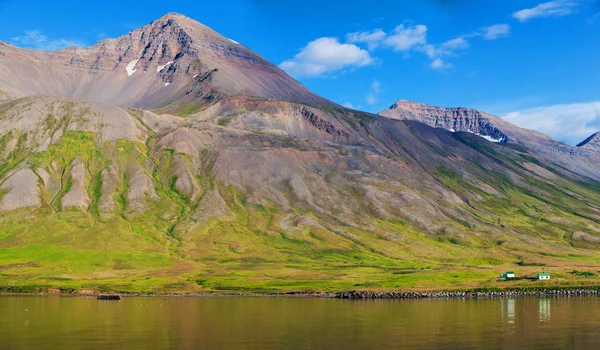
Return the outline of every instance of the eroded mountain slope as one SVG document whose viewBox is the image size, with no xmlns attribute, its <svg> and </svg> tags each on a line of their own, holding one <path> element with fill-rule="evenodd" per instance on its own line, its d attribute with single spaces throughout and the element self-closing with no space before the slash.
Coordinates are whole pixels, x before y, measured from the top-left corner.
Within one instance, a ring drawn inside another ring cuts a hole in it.
<svg viewBox="0 0 600 350">
<path fill-rule="evenodd" d="M 434 129 L 417 122 L 401 121 L 339 108 L 317 108 L 298 103 L 250 98 L 225 98 L 198 113 L 185 117 L 60 98 L 32 97 L 0 104 L 1 148 L 3 159 L 0 170 L 3 247 L 21 252 L 32 246 L 45 247 L 27 259 L 40 266 L 9 270 L 51 285 L 72 281 L 97 286 L 94 281 L 116 279 L 132 288 L 153 288 L 137 281 L 142 275 L 165 279 L 187 290 L 222 289 L 271 285 L 285 271 L 279 288 L 313 288 L 328 279 L 328 288 L 373 279 L 370 283 L 404 283 L 392 272 L 402 268 L 458 269 L 466 261 L 509 265 L 520 259 L 538 259 L 537 251 L 567 255 L 579 251 L 577 247 L 595 247 L 600 216 L 599 187 L 576 177 L 566 177 L 547 163 L 538 161 L 525 149 L 489 142 L 475 135 Z M 109 266 L 71 265 L 73 252 L 54 262 L 61 266 L 48 275 L 47 255 L 64 248 L 74 252 L 110 251 Z M 146 258 L 154 255 L 159 268 Z M 41 272 L 62 282 L 38 276 Z M 297 285 L 298 279 L 313 281 Z M 123 258 L 133 253 L 138 258 Z"/>
</svg>

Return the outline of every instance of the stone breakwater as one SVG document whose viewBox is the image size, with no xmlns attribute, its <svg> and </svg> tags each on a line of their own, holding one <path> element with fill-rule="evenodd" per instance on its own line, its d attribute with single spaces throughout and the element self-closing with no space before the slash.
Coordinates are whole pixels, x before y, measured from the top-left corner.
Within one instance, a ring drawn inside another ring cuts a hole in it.
<svg viewBox="0 0 600 350">
<path fill-rule="evenodd" d="M 570 296 L 596 296 L 600 295 L 600 288 L 582 288 L 578 289 L 545 289 L 533 290 L 511 291 L 449 291 L 445 292 L 441 291 L 435 292 L 382 292 L 360 291 L 351 291 L 332 293 L 330 297 L 338 299 L 349 299 L 353 300 L 366 299 L 431 299 L 472 298 L 474 299 L 479 298 L 534 297 L 559 296 L 569 297 Z"/>
</svg>

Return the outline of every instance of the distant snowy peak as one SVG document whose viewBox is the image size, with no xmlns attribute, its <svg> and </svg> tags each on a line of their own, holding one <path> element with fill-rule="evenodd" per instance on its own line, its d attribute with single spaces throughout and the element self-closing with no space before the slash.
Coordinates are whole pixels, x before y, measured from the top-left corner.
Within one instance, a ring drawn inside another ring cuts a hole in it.
<svg viewBox="0 0 600 350">
<path fill-rule="evenodd" d="M 492 121 L 494 117 L 473 109 L 460 107 L 456 108 L 442 108 L 410 101 L 400 100 L 393 105 L 388 109 L 380 112 L 380 115 L 390 118 L 405 120 L 415 120 L 426 124 L 433 127 L 446 129 L 452 132 L 468 132 L 479 136 L 491 142 L 500 143 L 505 143 L 509 141 L 509 136 L 497 127 Z"/>
</svg>

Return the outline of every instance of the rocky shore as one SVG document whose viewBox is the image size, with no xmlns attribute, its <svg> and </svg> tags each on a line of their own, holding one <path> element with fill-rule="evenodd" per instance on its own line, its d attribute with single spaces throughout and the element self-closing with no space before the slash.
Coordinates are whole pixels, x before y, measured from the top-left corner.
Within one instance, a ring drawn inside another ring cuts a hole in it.
<svg viewBox="0 0 600 350">
<path fill-rule="evenodd" d="M 430 291 L 426 292 L 410 291 L 358 291 L 328 292 L 290 292 L 269 294 L 255 293 L 208 293 L 198 294 L 190 293 L 180 294 L 126 293 L 114 292 L 110 294 L 128 297 L 188 298 L 217 298 L 221 297 L 262 298 L 322 298 L 356 300 L 399 299 L 479 299 L 502 298 L 541 297 L 569 297 L 600 296 L 600 286 L 591 286 L 576 288 L 548 288 L 513 290 L 483 290 L 451 291 Z M 55 296 L 96 298 L 107 294 L 97 291 L 79 293 L 81 291 L 53 289 L 39 289 L 34 292 L 26 292 L 8 291 L 0 289 L 0 296 Z"/>
<path fill-rule="evenodd" d="M 526 297 L 563 296 L 596 296 L 600 295 L 600 287 L 592 288 L 564 289 L 515 290 L 482 291 L 448 291 L 426 292 L 383 292 L 361 291 L 349 291 L 333 293 L 329 296 L 338 299 L 349 299 L 353 300 L 364 299 L 456 299 L 460 298 L 467 299 L 487 298 Z"/>
</svg>

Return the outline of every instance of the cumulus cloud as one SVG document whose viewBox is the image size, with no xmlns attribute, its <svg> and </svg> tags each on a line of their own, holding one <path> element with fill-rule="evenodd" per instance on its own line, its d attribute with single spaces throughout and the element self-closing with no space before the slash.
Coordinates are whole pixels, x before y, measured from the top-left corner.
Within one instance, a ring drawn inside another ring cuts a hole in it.
<svg viewBox="0 0 600 350">
<path fill-rule="evenodd" d="M 464 35 L 437 45 L 431 44 L 424 45 L 419 48 L 431 61 L 429 64 L 430 68 L 437 70 L 451 69 L 452 65 L 444 60 L 444 57 L 453 56 L 457 55 L 457 51 L 468 49 L 470 44 Z"/>
<path fill-rule="evenodd" d="M 484 39 L 489 40 L 494 40 L 500 38 L 504 38 L 509 36 L 512 28 L 510 24 L 499 24 L 487 27 L 480 28 L 480 34 Z"/>
<path fill-rule="evenodd" d="M 557 0 L 543 3 L 542 3 L 535 7 L 521 10 L 513 13 L 512 17 L 522 22 L 526 22 L 533 18 L 552 17 L 560 17 L 576 13 L 581 2 L 574 0 Z"/>
<path fill-rule="evenodd" d="M 360 67 L 371 65 L 374 61 L 369 52 L 353 44 L 341 44 L 337 38 L 324 37 L 312 41 L 305 47 L 292 59 L 284 61 L 279 67 L 291 75 L 297 77 L 313 77 L 340 70 L 345 68 Z"/>
<path fill-rule="evenodd" d="M 396 27 L 391 34 L 382 42 L 387 46 L 391 47 L 395 51 L 399 52 L 409 50 L 419 45 L 423 45 L 427 43 L 427 27 L 423 25 L 419 25 L 406 27 L 403 23 Z"/>
<path fill-rule="evenodd" d="M 455 56 L 470 47 L 470 41 L 475 38 L 482 38 L 488 40 L 492 40 L 509 36 L 512 28 L 509 24 L 499 24 L 480 28 L 473 32 L 462 35 L 438 44 L 429 43 L 427 39 L 428 26 L 420 24 L 412 25 L 405 23 L 396 26 L 392 32 L 388 34 L 382 29 L 378 29 L 348 33 L 345 37 L 345 43 L 340 42 L 337 38 L 325 37 L 312 41 L 293 58 L 280 63 L 280 67 L 289 74 L 296 77 L 314 77 L 349 68 L 357 68 L 371 65 L 376 61 L 370 53 L 379 48 L 386 48 L 403 53 L 407 56 L 411 52 L 420 52 L 428 57 L 428 66 L 433 69 L 440 70 L 451 68 L 451 64 L 446 61 L 448 57 Z M 369 97 L 367 102 L 375 103 L 375 95 Z"/>
<path fill-rule="evenodd" d="M 81 47 L 84 46 L 83 44 L 72 40 L 64 39 L 50 39 L 40 31 L 33 30 L 29 31 L 26 31 L 24 35 L 11 38 L 10 42 L 14 45 L 38 50 L 55 51 L 66 48 L 66 47 L 77 46 Z"/>
<path fill-rule="evenodd" d="M 594 133 L 600 131 L 600 101 L 586 103 L 568 104 L 550 106 L 533 108 L 506 114 L 503 118 L 510 122 L 525 128 L 532 129 L 542 132 L 556 139 L 572 145 L 578 144 Z"/>
<path fill-rule="evenodd" d="M 374 31 L 355 32 L 347 34 L 346 39 L 347 43 L 364 43 L 368 45 L 369 50 L 373 50 L 377 48 L 385 38 L 387 35 L 383 30 L 379 29 L 375 29 Z"/>
<path fill-rule="evenodd" d="M 472 33 L 462 35 L 455 38 L 439 44 L 427 44 L 419 46 L 418 49 L 430 58 L 430 67 L 433 69 L 439 70 L 451 68 L 451 64 L 448 63 L 443 59 L 450 56 L 455 56 L 461 51 L 468 49 L 471 46 L 469 40 L 480 37 L 482 37 L 487 40 L 492 40 L 509 36 L 511 31 L 511 26 L 508 24 L 499 24 L 487 27 L 483 27 Z"/>
</svg>

